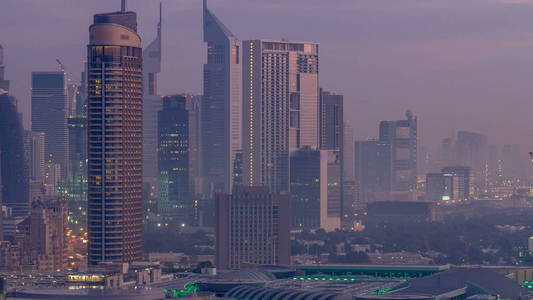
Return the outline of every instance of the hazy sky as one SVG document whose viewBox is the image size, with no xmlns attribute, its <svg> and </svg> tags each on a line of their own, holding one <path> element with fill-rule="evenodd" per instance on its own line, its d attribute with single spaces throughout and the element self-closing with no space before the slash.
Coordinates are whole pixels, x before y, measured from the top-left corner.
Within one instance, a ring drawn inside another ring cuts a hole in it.
<svg viewBox="0 0 533 300">
<path fill-rule="evenodd" d="M 345 118 L 352 121 L 358 140 L 376 136 L 378 120 L 403 118 L 406 109 L 412 109 L 419 117 L 421 144 L 433 145 L 456 130 L 462 129 L 485 133 L 493 143 L 519 143 L 533 150 L 533 1 L 521 0 L 210 0 L 210 8 L 240 39 L 267 38 L 317 41 L 321 43 L 320 56 L 321 87 L 345 95 Z M 12 91 L 19 100 L 27 125 L 29 117 L 30 75 L 32 71 L 57 70 L 56 58 L 61 59 L 71 73 L 78 79 L 85 57 L 88 29 L 94 13 L 118 10 L 120 0 L 0 0 L 0 42 L 5 48 L 7 75 L 12 81 Z M 164 10 L 163 71 L 160 76 L 160 89 L 163 94 L 186 92 L 201 93 L 202 65 L 205 60 L 205 46 L 202 41 L 201 20 L 201 0 L 163 0 Z M 128 7 L 139 14 L 139 27 L 145 46 L 155 35 L 159 0 L 128 0 Z"/>
</svg>

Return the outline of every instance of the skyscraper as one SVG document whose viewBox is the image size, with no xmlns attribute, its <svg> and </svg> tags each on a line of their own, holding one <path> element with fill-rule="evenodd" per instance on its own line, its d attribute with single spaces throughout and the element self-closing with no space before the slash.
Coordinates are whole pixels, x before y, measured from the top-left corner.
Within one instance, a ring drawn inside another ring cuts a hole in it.
<svg viewBox="0 0 533 300">
<path fill-rule="evenodd" d="M 0 157 L 2 196 L 3 204 L 12 209 L 13 216 L 27 216 L 29 212 L 29 169 L 27 165 L 24 148 L 24 132 L 21 117 L 17 110 L 16 100 L 7 93 L 0 91 Z"/>
<path fill-rule="evenodd" d="M 160 2 L 159 13 L 159 22 L 157 28 L 157 36 L 143 51 L 143 80 L 144 84 L 143 109 L 143 181 L 146 186 L 145 188 L 152 189 L 156 186 L 158 175 L 158 169 L 157 165 L 158 161 L 157 146 L 158 137 L 157 126 L 157 117 L 162 105 L 161 98 L 158 93 L 157 76 L 161 72 L 162 50 L 162 5 Z"/>
<path fill-rule="evenodd" d="M 187 223 L 191 207 L 189 191 L 190 186 L 189 175 L 189 122 L 186 97 L 179 95 L 169 96 L 163 98 L 163 108 L 158 114 L 158 133 L 159 137 L 158 141 L 159 157 L 158 165 L 159 173 L 159 187 L 158 192 L 159 196 L 157 204 L 159 214 L 172 220 Z"/>
<path fill-rule="evenodd" d="M 321 180 L 323 180 L 321 170 L 325 165 L 320 163 L 322 158 L 320 150 L 307 147 L 303 148 L 291 153 L 290 164 L 291 176 L 290 187 L 291 192 L 292 222 L 293 228 L 300 228 L 315 229 L 320 228 L 321 199 L 323 202 L 321 191 L 323 187 Z"/>
<path fill-rule="evenodd" d="M 382 121 L 379 128 L 380 142 L 389 144 L 391 148 L 390 181 L 391 193 L 396 194 L 404 194 L 411 198 L 412 193 L 416 191 L 417 177 L 417 118 L 413 115 L 411 111 L 407 111 L 405 120 L 389 121 Z"/>
<path fill-rule="evenodd" d="M 270 265 L 290 265 L 290 202 L 287 195 L 274 195 L 269 192 L 267 187 L 255 187 L 235 186 L 232 195 L 224 194 L 217 194 L 216 205 L 216 266 L 220 269 L 239 269 L 243 263 Z"/>
<path fill-rule="evenodd" d="M 0 45 L 0 89 L 4 90 L 5 91 L 9 91 L 10 84 L 9 80 L 6 80 L 5 77 L 5 68 L 3 60 L 4 56 L 4 49 L 2 45 Z"/>
<path fill-rule="evenodd" d="M 320 148 L 324 150 L 341 150 L 343 145 L 343 128 L 344 124 L 343 117 L 343 95 L 337 95 L 321 89 L 320 92 Z"/>
<path fill-rule="evenodd" d="M 125 11 L 123 4 L 123 11 L 94 15 L 94 23 L 89 27 L 90 36 L 88 48 L 88 204 L 88 263 L 94 265 L 101 261 L 128 262 L 141 259 L 143 250 L 142 159 L 142 99 L 143 95 L 141 38 L 137 33 L 137 20 L 135 12 Z"/>
<path fill-rule="evenodd" d="M 244 184 L 250 186 L 268 186 L 272 193 L 276 193 L 289 190 L 289 153 L 305 146 L 318 148 L 319 144 L 318 128 L 319 120 L 318 55 L 320 46 L 316 43 L 268 40 L 249 40 L 243 42 L 243 138 Z"/>
<path fill-rule="evenodd" d="M 231 191 L 233 177 L 232 172 L 236 156 L 242 152 L 242 98 L 241 93 L 242 69 L 240 59 L 241 43 L 207 7 L 207 0 L 203 1 L 203 28 L 204 40 L 207 44 L 207 62 L 204 66 L 204 77 L 203 88 L 204 92 L 201 111 L 202 119 L 203 174 L 207 192 L 218 191 L 227 193 Z"/>
<path fill-rule="evenodd" d="M 456 159 L 455 163 L 461 166 L 467 166 L 471 167 L 472 182 L 477 191 L 481 191 L 487 188 L 488 165 L 489 151 L 488 139 L 486 135 L 465 131 L 460 131 L 457 133 L 456 150 Z"/>
<path fill-rule="evenodd" d="M 343 217 L 348 217 L 348 215 L 352 215 L 358 208 L 358 203 L 356 202 L 356 198 L 355 165 L 354 135 L 352 125 L 346 121 L 344 122 L 343 139 L 342 159 L 343 185 L 342 184 L 343 192 Z"/>
<path fill-rule="evenodd" d="M 29 151 L 30 157 L 29 161 L 30 163 L 30 177 L 31 179 L 44 184 L 45 170 L 46 172 L 45 147 L 45 134 L 41 132 L 29 132 L 29 141 L 30 147 Z"/>
<path fill-rule="evenodd" d="M 69 102 L 68 104 L 66 74 L 63 72 L 32 72 L 32 94 L 31 98 L 32 122 L 32 131 L 45 133 L 45 157 L 54 164 L 58 164 L 61 169 L 61 176 L 65 175 L 68 168 L 68 131 L 67 126 L 68 110 Z"/>
<path fill-rule="evenodd" d="M 357 195 L 359 203 L 366 203 L 379 200 L 388 200 L 388 194 L 390 191 L 390 178 L 391 148 L 390 144 L 384 143 L 377 140 L 369 140 L 367 141 L 359 141 L 355 142 L 355 177 L 358 190 Z"/>
</svg>

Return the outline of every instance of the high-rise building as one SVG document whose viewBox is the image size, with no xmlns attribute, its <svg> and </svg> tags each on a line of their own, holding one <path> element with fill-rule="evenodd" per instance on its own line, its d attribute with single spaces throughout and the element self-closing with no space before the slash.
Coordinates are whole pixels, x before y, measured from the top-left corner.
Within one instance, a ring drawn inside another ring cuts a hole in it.
<svg viewBox="0 0 533 300">
<path fill-rule="evenodd" d="M 67 127 L 68 105 L 66 73 L 62 72 L 32 72 L 32 94 L 31 98 L 32 122 L 32 131 L 37 132 L 43 132 L 45 135 L 45 157 L 61 167 L 62 176 L 65 175 L 68 167 L 68 131 Z"/>
<path fill-rule="evenodd" d="M 9 91 L 10 85 L 10 84 L 9 80 L 5 79 L 5 68 L 3 58 L 4 60 L 4 49 L 2 45 L 0 45 L 0 89 L 6 91 L 6 92 Z"/>
<path fill-rule="evenodd" d="M 289 153 L 305 146 L 319 148 L 319 112 L 318 63 L 319 45 L 315 43 L 286 41 L 264 40 L 249 40 L 243 42 L 243 140 L 244 184 L 250 186 L 268 186 L 271 192 L 276 193 L 289 190 Z"/>
<path fill-rule="evenodd" d="M 471 167 L 472 182 L 477 191 L 484 191 L 487 187 L 488 166 L 489 148 L 487 136 L 478 133 L 463 131 L 459 131 L 457 134 L 457 139 L 455 144 L 456 150 L 456 159 L 455 164 L 462 166 L 467 166 Z"/>
<path fill-rule="evenodd" d="M 163 216 L 182 223 L 188 223 L 187 217 L 191 210 L 190 195 L 189 190 L 190 186 L 189 175 L 189 113 L 187 109 L 187 100 L 184 96 L 178 95 L 173 96 L 168 96 L 163 98 L 163 108 L 158 114 L 158 133 L 159 137 L 158 141 L 159 157 L 158 163 L 159 175 L 159 196 L 157 204 L 158 213 Z"/>
<path fill-rule="evenodd" d="M 270 193 L 267 187 L 254 187 L 236 186 L 233 190 L 233 194 L 217 194 L 216 203 L 216 266 L 220 269 L 239 269 L 243 263 L 267 265 L 290 265 L 290 201 L 287 194 L 283 195 L 274 195 Z"/>
<path fill-rule="evenodd" d="M 324 164 L 321 164 L 321 151 L 317 149 L 313 149 L 309 147 L 305 147 L 292 153 L 290 160 L 291 177 L 290 188 L 291 192 L 292 222 L 293 228 L 302 228 L 315 229 L 320 228 L 321 201 L 323 201 L 321 191 L 323 180 L 321 170 Z"/>
<path fill-rule="evenodd" d="M 342 186 L 343 190 L 343 217 L 348 217 L 354 214 L 359 207 L 356 201 L 356 194 L 355 167 L 355 160 L 354 137 L 353 128 L 350 123 L 344 122 L 343 138 L 342 161 L 343 182 Z"/>
<path fill-rule="evenodd" d="M 93 265 L 103 261 L 116 262 L 129 262 L 141 259 L 143 251 L 142 159 L 142 115 L 143 111 L 142 100 L 143 95 L 141 38 L 137 33 L 137 22 L 136 13 L 124 10 L 116 12 L 99 14 L 94 15 L 94 23 L 89 27 L 90 36 L 88 48 L 88 239 L 88 264 Z"/>
<path fill-rule="evenodd" d="M 68 118 L 69 144 L 69 167 L 67 175 L 67 182 L 66 187 L 67 199 L 71 201 L 86 201 L 87 191 L 87 117 L 84 115 L 76 115 Z"/>
<path fill-rule="evenodd" d="M 214 191 L 230 193 L 232 185 L 234 162 L 238 154 L 242 153 L 242 70 L 240 58 L 241 52 L 241 43 L 207 7 L 207 0 L 203 1 L 203 30 L 204 40 L 207 44 L 207 61 L 204 65 L 204 75 L 203 89 L 204 93 L 201 106 L 202 126 L 202 148 L 203 175 L 206 193 L 210 194 Z"/>
<path fill-rule="evenodd" d="M 187 106 L 189 123 L 188 121 L 189 135 L 189 174 L 190 186 L 189 191 L 195 195 L 201 195 L 203 191 L 202 190 L 203 183 L 202 176 L 202 163 L 203 165 L 202 157 L 201 134 L 202 130 L 201 125 L 201 106 L 202 96 L 194 95 L 187 95 Z"/>
<path fill-rule="evenodd" d="M 343 146 L 343 131 L 344 127 L 343 112 L 343 95 L 337 95 L 321 89 L 320 92 L 320 148 L 324 150 L 342 150 Z"/>
<path fill-rule="evenodd" d="M 332 231 L 340 228 L 341 210 L 341 198 L 342 194 L 340 181 L 341 179 L 341 168 L 339 152 L 332 150 L 319 150 L 306 146 L 291 153 L 291 159 L 290 163 L 291 173 L 291 183 L 290 181 L 291 198 L 292 224 L 293 228 L 301 228 L 314 229 L 321 228 L 327 231 Z"/>
<path fill-rule="evenodd" d="M 381 142 L 377 140 L 370 140 L 366 141 L 359 141 L 355 142 L 355 176 L 357 188 L 357 199 L 360 204 L 381 200 L 389 200 L 388 195 L 390 191 L 390 178 L 391 148 L 390 144 Z"/>
<path fill-rule="evenodd" d="M 464 166 L 449 166 L 444 168 L 440 171 L 444 174 L 449 174 L 453 176 L 458 177 L 458 193 L 459 197 L 458 199 L 462 201 L 469 200 L 471 195 L 471 168 Z"/>
<path fill-rule="evenodd" d="M 379 138 L 380 142 L 390 145 L 391 149 L 390 180 L 390 188 L 392 194 L 404 194 L 409 198 L 413 198 L 409 195 L 416 191 L 417 183 L 417 117 L 413 115 L 411 111 L 407 111 L 405 120 L 389 121 L 381 121 L 379 131 L 380 136 Z"/>
<path fill-rule="evenodd" d="M 30 178 L 39 182 L 43 183 L 45 178 L 46 170 L 45 147 L 45 134 L 42 132 L 29 132 L 28 140 L 29 146 L 28 152 L 30 155 L 29 159 L 30 173 Z"/>
<path fill-rule="evenodd" d="M 158 141 L 157 122 L 157 117 L 162 105 L 161 98 L 158 93 L 157 76 L 161 72 L 162 50 L 162 5 L 160 2 L 159 13 L 159 22 L 157 28 L 157 36 L 143 51 L 143 80 L 144 84 L 143 109 L 143 180 L 145 188 L 149 189 L 149 193 L 152 193 L 157 185 L 158 171 L 158 160 L 157 145 Z"/>
<path fill-rule="evenodd" d="M 16 100 L 7 93 L 0 91 L 0 170 L 2 199 L 2 203 L 12 210 L 13 217 L 27 216 L 29 212 L 29 169 L 25 155 L 24 146 L 24 132 L 21 117 L 17 110 Z"/>
<path fill-rule="evenodd" d="M 462 200 L 460 193 L 461 184 L 460 182 L 461 178 L 457 175 L 446 173 L 427 173 L 426 176 L 426 188 L 425 201 L 437 201 L 445 203 L 454 203 Z"/>
</svg>

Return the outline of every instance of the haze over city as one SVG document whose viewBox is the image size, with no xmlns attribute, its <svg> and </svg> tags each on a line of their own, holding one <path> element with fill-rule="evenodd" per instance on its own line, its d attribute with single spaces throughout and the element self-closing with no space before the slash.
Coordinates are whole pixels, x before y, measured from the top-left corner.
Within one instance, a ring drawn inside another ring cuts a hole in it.
<svg viewBox="0 0 533 300">
<path fill-rule="evenodd" d="M 487 134 L 491 144 L 520 144 L 524 153 L 533 148 L 533 135 L 530 130 L 530 104 L 532 99 L 533 57 L 533 2 L 517 0 L 430 0 L 426 1 L 408 0 L 336 0 L 335 4 L 320 0 L 264 1 L 230 0 L 212 0 L 210 4 L 224 22 L 239 39 L 262 38 L 318 41 L 321 45 L 321 86 L 345 94 L 346 119 L 352 122 L 357 140 L 374 137 L 379 120 L 401 118 L 407 108 L 419 115 L 421 145 L 433 148 L 444 138 L 461 129 Z M 87 1 L 47 0 L 45 5 L 41 0 L 3 0 L 0 22 L 0 35 L 5 46 L 7 73 L 12 80 L 13 90 L 24 112 L 29 112 L 30 71 L 57 69 L 55 58 L 60 59 L 74 78 L 78 78 L 85 59 L 86 29 L 92 14 L 115 9 L 115 1 L 101 0 Z M 158 85 L 162 94 L 181 92 L 201 93 L 202 62 L 205 52 L 201 37 L 201 0 L 163 0 L 165 23 L 163 49 L 164 64 Z M 159 1 L 131 0 L 129 6 L 139 14 L 139 29 L 145 46 L 154 36 Z M 29 126 L 28 114 L 25 114 L 25 127 Z"/>
<path fill-rule="evenodd" d="M 533 0 L 5 0 L 0 0 L 0 300 L 165 300 L 532 300 L 533 292 L 533 132 L 530 124 L 533 93 Z"/>
</svg>

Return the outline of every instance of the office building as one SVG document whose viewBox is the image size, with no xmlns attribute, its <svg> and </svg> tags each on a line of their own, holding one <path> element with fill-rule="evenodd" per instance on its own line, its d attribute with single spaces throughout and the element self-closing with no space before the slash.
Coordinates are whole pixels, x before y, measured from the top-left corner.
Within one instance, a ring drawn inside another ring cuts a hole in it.
<svg viewBox="0 0 533 300">
<path fill-rule="evenodd" d="M 343 95 L 337 95 L 327 91 L 320 89 L 320 149 L 327 150 L 342 150 L 343 146 L 343 139 L 344 135 L 343 132 L 344 128 L 343 111 Z"/>
<path fill-rule="evenodd" d="M 29 155 L 29 166 L 30 176 L 31 180 L 35 180 L 43 183 L 45 178 L 46 170 L 45 145 L 45 134 L 42 132 L 31 132 L 27 131 L 27 142 L 29 146 L 27 150 Z"/>
<path fill-rule="evenodd" d="M 290 202 L 287 195 L 274 195 L 270 193 L 267 187 L 254 187 L 236 186 L 233 190 L 233 194 L 217 194 L 216 203 L 216 268 L 221 269 L 238 269 L 245 263 L 265 265 L 290 265 Z"/>
<path fill-rule="evenodd" d="M 203 191 L 202 190 L 203 183 L 202 174 L 202 156 L 201 135 L 202 131 L 201 126 L 201 106 L 202 96 L 196 95 L 184 95 L 187 99 L 188 122 L 189 150 L 189 178 L 190 184 L 189 191 L 195 195 L 202 195 Z"/>
<path fill-rule="evenodd" d="M 405 120 L 389 121 L 384 121 L 380 122 L 379 135 L 379 142 L 390 145 L 391 152 L 390 155 L 390 189 L 391 195 L 399 195 L 404 200 L 412 200 L 413 194 L 416 190 L 417 184 L 417 117 L 413 115 L 411 111 L 407 111 Z"/>
<path fill-rule="evenodd" d="M 332 231 L 340 228 L 341 212 L 341 201 L 342 193 L 340 181 L 341 179 L 341 167 L 339 153 L 333 150 L 318 150 L 307 146 L 292 153 L 290 162 L 291 172 L 291 183 L 290 181 L 291 197 L 292 227 L 300 229 L 314 229 L 321 228 L 327 231 Z"/>
<path fill-rule="evenodd" d="M 355 176 L 356 184 L 358 189 L 357 194 L 357 199 L 360 204 L 364 204 L 380 200 L 382 201 L 389 200 L 388 195 L 390 191 L 390 155 L 391 149 L 390 144 L 384 143 L 377 140 L 369 140 L 367 141 L 356 141 L 354 146 L 355 154 Z"/>
<path fill-rule="evenodd" d="M 2 204 L 11 209 L 14 216 L 27 216 L 29 212 L 29 169 L 25 155 L 24 146 L 24 132 L 21 117 L 17 110 L 16 100 L 8 94 L 0 92 L 0 152 L 1 180 Z"/>
<path fill-rule="evenodd" d="M 462 199 L 460 193 L 461 184 L 460 183 L 461 178 L 457 175 L 446 173 L 427 173 L 426 176 L 426 180 L 425 184 L 426 188 L 425 200 L 433 202 L 454 203 L 459 203 Z"/>
<path fill-rule="evenodd" d="M 355 160 L 354 137 L 353 128 L 351 124 L 347 122 L 344 122 L 343 138 L 342 161 L 343 182 L 342 186 L 343 192 L 343 217 L 348 218 L 354 214 L 359 207 L 356 201 L 356 191 L 355 168 Z"/>
<path fill-rule="evenodd" d="M 159 176 L 159 196 L 157 204 L 158 213 L 164 217 L 183 223 L 188 223 L 187 217 L 192 207 L 189 191 L 190 186 L 189 175 L 189 113 L 187 109 L 187 100 L 184 96 L 178 95 L 173 96 L 167 96 L 163 98 L 163 108 L 158 114 L 158 151 L 159 158 L 158 162 Z"/>
<path fill-rule="evenodd" d="M 315 43 L 267 40 L 249 40 L 243 42 L 243 140 L 244 184 L 250 186 L 268 186 L 271 192 L 277 193 L 289 190 L 289 153 L 305 146 L 319 148 L 319 110 L 318 65 L 319 45 Z"/>
<path fill-rule="evenodd" d="M 68 131 L 67 127 L 68 107 L 67 85 L 66 74 L 62 71 L 58 72 L 32 72 L 32 93 L 31 97 L 32 125 L 32 132 L 43 132 L 45 135 L 45 157 L 55 164 L 59 165 L 61 169 L 61 176 L 65 176 L 68 166 Z"/>
<path fill-rule="evenodd" d="M 0 43 L 0 90 L 4 90 L 4 91 L 8 92 L 10 87 L 10 81 L 6 79 L 5 78 L 5 68 L 3 58 L 4 60 L 4 49 L 2 45 Z"/>
<path fill-rule="evenodd" d="M 94 15 L 94 23 L 89 27 L 90 37 L 88 48 L 88 239 L 88 265 L 95 265 L 99 262 L 129 262 L 141 259 L 143 251 L 142 157 L 142 99 L 143 95 L 141 38 L 137 33 L 137 20 L 135 12 L 125 11 L 123 4 L 123 11 Z"/>
<path fill-rule="evenodd" d="M 444 168 L 440 171 L 444 174 L 449 174 L 458 177 L 458 194 L 461 201 L 469 200 L 472 192 L 471 187 L 471 168 L 464 166 L 449 166 Z"/>
<path fill-rule="evenodd" d="M 143 182 L 151 194 L 157 185 L 158 171 L 158 160 L 157 145 L 158 141 L 157 122 L 157 117 L 162 105 L 161 98 L 158 93 L 157 76 L 161 72 L 162 50 L 162 5 L 160 2 L 159 13 L 159 22 L 157 26 L 157 33 L 156 37 L 143 51 L 143 80 L 144 84 L 143 97 Z"/>
<path fill-rule="evenodd" d="M 87 191 L 87 118 L 83 115 L 75 115 L 68 118 L 69 146 L 69 166 L 65 188 L 66 198 L 70 201 L 86 201 Z"/>
<path fill-rule="evenodd" d="M 293 228 L 300 228 L 315 229 L 320 228 L 321 196 L 322 180 L 321 175 L 321 168 L 324 164 L 321 164 L 321 151 L 317 149 L 313 149 L 309 147 L 305 147 L 292 153 L 290 161 L 291 177 L 290 185 L 291 195 L 292 219 L 292 224 Z"/>
<path fill-rule="evenodd" d="M 466 166 L 471 167 L 471 173 L 473 186 L 479 191 L 484 191 L 488 186 L 488 170 L 489 148 L 487 136 L 477 133 L 464 131 L 460 131 L 457 133 L 456 148 L 456 159 L 455 164 L 462 166 Z"/>
<path fill-rule="evenodd" d="M 203 33 L 204 41 L 207 45 L 207 61 L 204 65 L 203 97 L 201 106 L 202 126 L 202 148 L 203 175 L 206 194 L 211 195 L 215 192 L 231 193 L 232 181 L 233 177 L 232 173 L 234 162 L 238 154 L 242 153 L 242 70 L 240 58 L 241 52 L 241 43 L 229 30 L 207 7 L 207 0 L 203 1 Z"/>
</svg>

